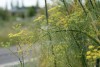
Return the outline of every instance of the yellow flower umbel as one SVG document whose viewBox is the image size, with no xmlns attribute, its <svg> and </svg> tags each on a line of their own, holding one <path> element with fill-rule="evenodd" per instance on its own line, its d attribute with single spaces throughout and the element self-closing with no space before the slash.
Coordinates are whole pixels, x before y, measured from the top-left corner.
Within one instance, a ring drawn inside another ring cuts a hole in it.
<svg viewBox="0 0 100 67">
<path fill-rule="evenodd" d="M 95 46 L 91 45 L 89 46 L 88 47 L 89 51 L 86 52 L 86 59 L 91 60 L 97 60 L 95 59 L 100 58 L 100 49 L 99 51 L 100 46 Z"/>
<path fill-rule="evenodd" d="M 15 33 L 16 34 L 11 33 L 7 36 L 11 37 L 17 37 L 23 35 L 27 35 L 27 32 L 24 30 L 19 31 L 21 32 Z"/>
<path fill-rule="evenodd" d="M 91 51 L 87 51 L 87 53 L 85 54 L 90 55 L 91 53 Z"/>
<path fill-rule="evenodd" d="M 92 49 L 95 47 L 92 45 L 91 45 L 87 48 Z"/>
<path fill-rule="evenodd" d="M 86 56 L 86 59 L 91 59 L 93 57 L 89 56 Z"/>
</svg>

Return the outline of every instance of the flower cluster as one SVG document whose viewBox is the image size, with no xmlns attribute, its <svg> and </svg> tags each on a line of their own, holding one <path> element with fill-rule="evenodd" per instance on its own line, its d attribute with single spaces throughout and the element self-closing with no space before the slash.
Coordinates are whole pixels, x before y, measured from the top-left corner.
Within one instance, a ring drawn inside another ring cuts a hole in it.
<svg viewBox="0 0 100 67">
<path fill-rule="evenodd" d="M 19 31 L 21 32 L 15 33 L 16 34 L 11 33 L 7 36 L 11 37 L 9 38 L 16 37 L 24 35 L 27 35 L 27 32 L 24 30 Z"/>
<path fill-rule="evenodd" d="M 96 46 L 91 45 L 88 47 L 89 51 L 87 51 L 86 55 L 86 59 L 91 60 L 96 60 L 94 59 L 100 58 L 100 46 L 96 47 Z"/>
</svg>

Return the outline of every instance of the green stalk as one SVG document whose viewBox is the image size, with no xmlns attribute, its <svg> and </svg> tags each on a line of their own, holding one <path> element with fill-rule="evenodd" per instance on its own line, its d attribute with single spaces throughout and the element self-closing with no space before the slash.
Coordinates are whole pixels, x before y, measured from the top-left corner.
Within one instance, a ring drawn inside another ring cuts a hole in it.
<svg viewBox="0 0 100 67">
<path fill-rule="evenodd" d="M 68 56 L 67 58 L 68 54 L 67 56 L 67 51 L 65 47 L 63 46 L 64 49 L 66 53 L 66 59 L 67 61 L 69 66 L 72 67 L 73 67 L 70 62 Z M 66 41 L 67 41 L 63 35 L 61 31 L 60 35 L 61 34 L 63 39 Z M 60 26 L 59 29 L 60 31 Z M 67 63 L 66 64 L 67 66 Z"/>
<path fill-rule="evenodd" d="M 46 15 L 47 27 L 48 25 L 48 13 L 47 4 L 47 0 L 45 0 L 45 9 Z M 54 67 L 57 67 L 56 57 L 54 52 L 53 49 L 54 48 L 52 44 L 51 48 L 52 50 L 52 54 L 54 57 Z M 52 40 L 51 37 L 50 32 L 47 30 L 47 34 L 49 38 L 50 41 L 50 45 Z"/>
<path fill-rule="evenodd" d="M 82 4 L 81 0 L 78 0 L 85 14 L 87 15 L 87 13 L 83 5 Z"/>
<path fill-rule="evenodd" d="M 94 10 L 94 6 L 91 0 L 89 0 L 92 7 Z"/>
<path fill-rule="evenodd" d="M 96 62 L 96 67 L 100 67 L 99 62 L 100 64 L 100 59 L 97 59 Z"/>
<path fill-rule="evenodd" d="M 47 0 L 45 0 L 45 10 L 46 16 L 47 26 L 48 24 L 48 13 L 47 4 Z"/>
<path fill-rule="evenodd" d="M 72 35 L 78 47 L 80 53 L 83 53 L 81 54 L 81 58 L 83 66 L 83 67 L 87 67 L 86 59 L 85 58 L 85 54 L 84 56 L 83 52 L 81 48 L 74 35 L 72 31 Z"/>
<path fill-rule="evenodd" d="M 17 56 L 12 50 L 11 51 L 9 47 L 8 49 L 9 51 L 18 58 L 19 62 L 20 60 L 21 67 L 23 67 L 23 64 L 19 56 Z"/>
<path fill-rule="evenodd" d="M 92 4 L 93 10 L 95 8 L 93 4 L 92 0 L 90 0 L 91 6 Z M 95 13 L 97 12 L 94 12 L 97 18 L 97 20 L 99 16 Z"/>
<path fill-rule="evenodd" d="M 65 32 L 69 31 L 73 32 L 77 32 L 81 33 L 85 35 L 92 40 L 99 46 L 100 46 L 100 42 L 99 42 L 94 38 L 88 34 L 84 32 L 77 30 L 62 30 L 58 31 L 54 31 L 57 32 L 62 32 L 60 31 Z"/>
<path fill-rule="evenodd" d="M 24 59 L 23 50 L 21 53 L 22 62 L 21 60 L 22 64 L 22 67 L 24 67 Z M 20 50 L 22 50 L 21 44 L 19 43 L 18 45 Z M 20 38 L 19 41 L 21 41 Z"/>
<path fill-rule="evenodd" d="M 65 0 L 63 0 L 63 4 L 64 4 L 66 11 L 67 16 L 69 12 L 68 10 L 67 7 Z"/>
</svg>

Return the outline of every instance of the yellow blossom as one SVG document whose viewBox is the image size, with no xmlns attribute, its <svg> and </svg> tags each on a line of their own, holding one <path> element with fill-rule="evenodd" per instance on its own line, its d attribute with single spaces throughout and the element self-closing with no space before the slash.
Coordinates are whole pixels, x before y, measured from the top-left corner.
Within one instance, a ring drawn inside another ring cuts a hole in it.
<svg viewBox="0 0 100 67">
<path fill-rule="evenodd" d="M 92 49 L 95 47 L 92 45 L 91 45 L 87 48 Z"/>
<path fill-rule="evenodd" d="M 96 59 L 97 57 L 98 56 L 93 56 L 93 59 Z"/>
<path fill-rule="evenodd" d="M 93 57 L 89 56 L 86 56 L 86 59 L 91 59 Z"/>
<path fill-rule="evenodd" d="M 95 52 L 98 50 L 96 49 L 92 50 Z"/>
<path fill-rule="evenodd" d="M 91 51 L 89 51 L 86 53 L 87 55 L 91 54 Z"/>
</svg>

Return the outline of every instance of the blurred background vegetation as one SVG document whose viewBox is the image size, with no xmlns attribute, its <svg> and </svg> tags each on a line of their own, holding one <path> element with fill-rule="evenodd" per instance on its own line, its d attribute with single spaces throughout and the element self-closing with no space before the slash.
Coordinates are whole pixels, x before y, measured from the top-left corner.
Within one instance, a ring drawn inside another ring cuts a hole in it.
<svg viewBox="0 0 100 67">
<path fill-rule="evenodd" d="M 100 49 L 99 51 L 100 43 L 100 7 L 100 1 L 94 0 L 52 0 L 53 4 L 51 5 L 46 3 L 47 0 L 45 0 L 45 7 L 41 8 L 38 5 L 38 1 L 36 6 L 27 7 L 23 6 L 22 7 L 18 7 L 18 2 L 17 4 L 14 8 L 11 2 L 11 6 L 12 8 L 13 9 L 9 10 L 6 8 L 5 10 L 1 8 L 0 16 L 1 20 L 0 24 L 1 30 L 0 34 L 1 42 L 3 41 L 8 42 L 6 41 L 10 41 L 8 35 L 10 32 L 14 33 L 16 34 L 10 34 L 13 35 L 10 37 L 17 37 L 21 40 L 18 41 L 21 42 L 23 44 L 28 43 L 29 45 L 31 41 L 32 45 L 35 41 L 39 43 L 40 47 L 41 47 L 39 56 L 40 56 L 39 60 L 38 67 L 92 67 L 96 66 L 98 60 L 98 58 L 100 63 Z M 14 28 L 13 30 L 12 26 L 16 27 L 16 24 L 21 24 L 21 26 L 20 31 L 21 32 L 16 33 Z M 24 32 L 22 32 L 21 31 L 21 30 L 25 29 L 27 33 L 32 32 L 32 34 L 33 38 L 29 40 L 29 35 L 24 34 Z M 26 41 L 25 39 L 24 37 L 26 37 Z M 13 41 L 14 42 L 13 45 L 16 43 Z M 97 49 L 98 50 L 93 50 L 95 49 Z M 87 51 L 91 51 L 92 52 L 89 52 Z M 92 48 L 89 47 L 93 46 L 92 47 Z M 15 40 L 17 39 L 12 39 Z M 73 61 L 74 59 L 74 63 Z M 37 17 L 38 16 L 40 17 Z"/>
<path fill-rule="evenodd" d="M 27 26 L 26 27 L 32 24 L 34 18 L 39 15 L 42 14 L 44 14 L 44 7 L 39 7 L 39 1 L 37 0 L 37 2 L 35 6 L 24 6 L 24 4 L 22 1 L 22 6 L 20 6 L 19 2 L 20 4 L 20 2 L 16 0 L 15 4 L 14 2 L 13 4 L 13 0 L 12 0 L 10 4 L 11 9 L 8 8 L 9 5 L 7 4 L 4 5 L 7 7 L 3 8 L 1 6 L 0 11 L 0 42 L 5 42 L 9 41 L 8 35 L 10 32 L 14 32 L 13 31 L 12 27 L 17 24 L 22 24 L 23 27 Z"/>
</svg>

